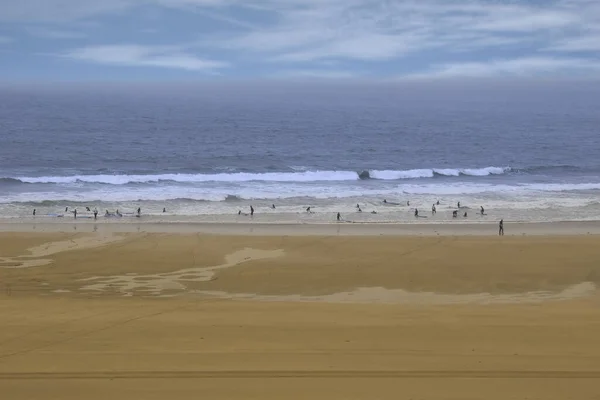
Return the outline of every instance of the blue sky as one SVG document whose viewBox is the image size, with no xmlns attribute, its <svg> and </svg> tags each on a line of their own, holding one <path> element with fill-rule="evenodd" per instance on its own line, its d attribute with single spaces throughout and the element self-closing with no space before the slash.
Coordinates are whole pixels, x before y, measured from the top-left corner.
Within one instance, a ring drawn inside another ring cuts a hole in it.
<svg viewBox="0 0 600 400">
<path fill-rule="evenodd" d="M 279 78 L 427 80 L 462 78 L 526 77 L 600 77 L 600 0 L 254 0 L 2 0 L 0 4 L 0 81 L 30 81 L 179 80 Z"/>
</svg>

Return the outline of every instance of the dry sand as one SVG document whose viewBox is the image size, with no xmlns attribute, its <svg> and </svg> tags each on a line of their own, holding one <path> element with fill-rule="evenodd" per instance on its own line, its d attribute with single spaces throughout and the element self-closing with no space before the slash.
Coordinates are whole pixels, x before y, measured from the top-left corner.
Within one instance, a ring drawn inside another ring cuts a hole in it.
<svg viewBox="0 0 600 400">
<path fill-rule="evenodd" d="M 596 236 L 477 237 L 473 236 L 408 237 L 378 236 L 239 236 L 163 233 L 0 233 L 0 392 L 5 399 L 177 399 L 182 398 L 275 399 L 600 399 L 600 297 L 596 289 L 600 282 L 600 238 Z"/>
</svg>

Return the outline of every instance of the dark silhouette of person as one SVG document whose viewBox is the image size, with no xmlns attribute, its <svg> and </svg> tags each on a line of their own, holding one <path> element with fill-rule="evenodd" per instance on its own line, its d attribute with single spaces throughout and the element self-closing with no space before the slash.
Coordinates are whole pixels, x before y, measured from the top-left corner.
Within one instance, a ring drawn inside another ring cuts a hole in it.
<svg viewBox="0 0 600 400">
<path fill-rule="evenodd" d="M 483 206 L 480 207 L 481 215 L 484 215 L 485 211 Z"/>
<path fill-rule="evenodd" d="M 499 235 L 502 236 L 504 235 L 504 231 L 503 220 L 502 218 L 499 223 Z"/>
<path fill-rule="evenodd" d="M 362 210 L 359 206 L 357 212 L 362 212 Z"/>
<path fill-rule="evenodd" d="M 161 212 L 166 213 L 166 208 L 163 208 L 163 211 Z"/>
<path fill-rule="evenodd" d="M 463 216 L 466 218 L 467 216 L 467 212 L 465 212 Z"/>
<path fill-rule="evenodd" d="M 86 206 L 86 211 L 89 211 L 87 212 L 91 211 L 89 207 L 90 206 Z"/>
<path fill-rule="evenodd" d="M 459 201 L 457 204 L 457 208 L 460 208 L 461 206 Z"/>
<path fill-rule="evenodd" d="M 95 208 L 93 212 L 94 218 L 95 221 L 97 218 L 98 210 Z"/>
<path fill-rule="evenodd" d="M 275 204 L 272 204 L 272 209 L 276 209 L 276 208 Z"/>
<path fill-rule="evenodd" d="M 384 198 L 383 203 L 387 203 L 387 200 L 385 199 Z"/>
<path fill-rule="evenodd" d="M 407 201 L 407 206 L 410 206 L 410 201 Z"/>
<path fill-rule="evenodd" d="M 77 209 L 74 209 L 73 213 L 74 215 L 75 220 L 77 217 Z"/>
<path fill-rule="evenodd" d="M 337 216 L 337 221 L 341 221 L 341 215 L 338 211 Z"/>
<path fill-rule="evenodd" d="M 307 207 L 306 212 L 309 213 L 311 212 L 311 207 L 309 207 L 311 206 Z"/>
<path fill-rule="evenodd" d="M 240 209 L 238 212 L 238 215 L 241 215 L 242 213 L 242 212 Z"/>
<path fill-rule="evenodd" d="M 33 209 L 33 216 L 36 216 L 36 209 Z"/>
<path fill-rule="evenodd" d="M 436 214 L 437 211 L 435 205 L 436 204 L 432 205 L 432 214 Z"/>
<path fill-rule="evenodd" d="M 452 214 L 453 218 L 456 218 L 457 216 L 458 211 L 456 210 L 454 210 Z"/>
<path fill-rule="evenodd" d="M 436 205 L 440 205 L 439 199 L 436 203 Z"/>
<path fill-rule="evenodd" d="M 69 211 L 68 210 L 68 205 L 65 209 L 65 212 Z"/>
<path fill-rule="evenodd" d="M 418 215 L 419 213 L 417 208 L 415 208 L 414 215 L 416 217 L 420 216 Z"/>
<path fill-rule="evenodd" d="M 252 205 L 250 207 L 250 214 L 252 217 L 254 213 L 254 209 Z"/>
</svg>

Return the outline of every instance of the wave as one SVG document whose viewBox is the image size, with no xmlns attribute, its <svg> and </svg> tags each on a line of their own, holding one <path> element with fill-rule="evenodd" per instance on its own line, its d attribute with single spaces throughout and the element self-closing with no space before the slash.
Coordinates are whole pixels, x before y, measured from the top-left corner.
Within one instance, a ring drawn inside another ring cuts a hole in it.
<svg viewBox="0 0 600 400">
<path fill-rule="evenodd" d="M 226 183 L 247 182 L 301 182 L 350 181 L 374 179 L 379 180 L 393 180 L 431 178 L 437 175 L 442 176 L 455 177 L 463 175 L 470 176 L 479 176 L 500 175 L 511 171 L 511 167 L 487 167 L 483 168 L 435 169 L 391 170 L 367 170 L 358 172 L 352 171 L 313 171 L 291 172 L 245 173 L 185 174 L 130 175 L 85 175 L 2 178 L 2 182 L 38 184 L 65 184 L 88 183 L 116 185 L 170 182 L 185 183 L 220 182 Z"/>
</svg>

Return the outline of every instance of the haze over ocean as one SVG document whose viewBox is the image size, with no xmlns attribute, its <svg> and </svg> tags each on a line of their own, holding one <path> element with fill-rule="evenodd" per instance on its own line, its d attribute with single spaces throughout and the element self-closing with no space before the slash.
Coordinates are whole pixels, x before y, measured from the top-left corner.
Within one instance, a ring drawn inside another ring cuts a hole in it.
<svg viewBox="0 0 600 400">
<path fill-rule="evenodd" d="M 439 200 L 438 215 L 428 221 L 451 221 L 451 211 L 459 201 L 474 213 L 482 204 L 492 217 L 526 221 L 600 219 L 600 101 L 599 90 L 579 83 L 560 84 L 510 81 L 503 84 L 366 83 L 334 84 L 274 82 L 123 85 L 4 86 L 0 94 L 0 218 L 29 217 L 34 207 L 40 216 L 62 214 L 65 207 L 119 209 L 131 212 L 141 206 L 145 214 L 161 214 L 165 206 L 170 214 L 210 220 L 233 218 L 253 204 L 258 216 L 268 213 L 271 221 L 291 221 L 303 218 L 328 222 L 337 211 L 361 221 L 410 221 L 415 206 L 428 214 L 432 204 Z M 310 205 L 316 214 L 298 216 Z M 355 204 L 360 203 L 364 213 L 355 214 Z M 383 198 L 400 205 L 383 205 Z"/>
</svg>

